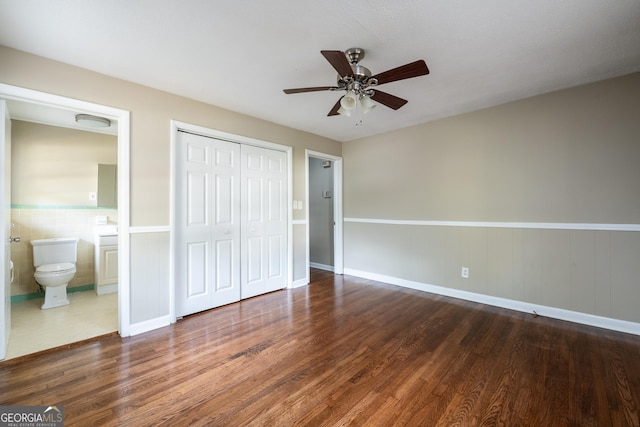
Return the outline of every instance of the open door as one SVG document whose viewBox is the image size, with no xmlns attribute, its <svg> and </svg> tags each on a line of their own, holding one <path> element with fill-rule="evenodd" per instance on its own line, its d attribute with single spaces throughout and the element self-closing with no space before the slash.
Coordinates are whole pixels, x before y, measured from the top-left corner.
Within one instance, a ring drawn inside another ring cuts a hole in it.
<svg viewBox="0 0 640 427">
<path fill-rule="evenodd" d="M 310 172 L 310 165 L 312 157 L 322 163 L 328 162 L 332 171 L 332 188 L 323 188 L 331 191 L 326 195 L 332 199 L 333 219 L 332 237 L 333 239 L 333 252 L 332 256 L 333 260 L 333 272 L 336 274 L 343 274 L 344 270 L 343 229 L 342 179 L 342 158 L 337 156 L 305 149 L 306 163 L 306 197 L 308 209 L 306 213 L 307 231 L 307 250 L 306 254 L 307 264 L 307 283 L 309 282 L 311 261 L 311 253 L 310 249 L 312 236 L 310 230 L 312 226 L 311 223 L 315 220 L 310 213 L 311 205 L 310 183 L 313 179 Z M 322 232 L 331 233 L 331 229 L 328 228 Z M 322 266 L 315 265 L 321 269 Z M 315 196 L 318 196 L 317 191 Z"/>
<path fill-rule="evenodd" d="M 0 328 L 0 360 L 5 359 L 7 352 L 7 347 L 11 329 L 11 287 L 10 268 L 11 216 L 10 203 L 11 205 L 11 197 L 10 193 L 11 187 L 11 124 L 5 99 L 0 99 L 0 116 L 2 118 L 0 126 L 0 176 L 4 177 L 3 183 L 0 187 L 0 227 L 2 231 L 0 234 L 1 243 L 0 244 L 0 287 L 2 298 L 2 302 L 0 305 L 0 319 L 2 319 L 2 328 Z"/>
</svg>

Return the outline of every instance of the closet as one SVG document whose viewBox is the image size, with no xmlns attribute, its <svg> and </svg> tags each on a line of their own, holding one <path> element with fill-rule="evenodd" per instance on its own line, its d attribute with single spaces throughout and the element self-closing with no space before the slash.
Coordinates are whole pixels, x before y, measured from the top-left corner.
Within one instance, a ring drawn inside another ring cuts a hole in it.
<svg viewBox="0 0 640 427">
<path fill-rule="evenodd" d="M 286 287 L 287 280 L 287 156 L 285 152 L 247 145 L 179 131 L 177 135 L 176 154 L 176 216 L 175 221 L 176 249 L 176 313 L 178 317 L 220 306 Z"/>
</svg>

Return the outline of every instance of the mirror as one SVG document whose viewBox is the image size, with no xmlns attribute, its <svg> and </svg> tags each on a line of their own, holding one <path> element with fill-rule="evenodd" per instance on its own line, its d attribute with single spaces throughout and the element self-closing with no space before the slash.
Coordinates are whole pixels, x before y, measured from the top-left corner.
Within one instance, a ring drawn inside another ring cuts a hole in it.
<svg viewBox="0 0 640 427">
<path fill-rule="evenodd" d="M 117 165 L 98 164 L 98 177 L 97 206 L 105 208 L 117 208 Z"/>
</svg>

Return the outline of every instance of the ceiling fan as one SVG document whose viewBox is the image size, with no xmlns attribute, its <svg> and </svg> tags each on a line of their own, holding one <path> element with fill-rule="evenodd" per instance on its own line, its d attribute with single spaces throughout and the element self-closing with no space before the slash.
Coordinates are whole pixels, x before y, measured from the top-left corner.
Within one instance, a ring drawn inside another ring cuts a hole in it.
<svg viewBox="0 0 640 427">
<path fill-rule="evenodd" d="M 344 90 L 348 93 L 341 97 L 329 112 L 328 116 L 343 114 L 349 116 L 351 111 L 360 103 L 362 108 L 365 113 L 375 106 L 374 101 L 396 110 L 404 105 L 409 101 L 381 91 L 375 87 L 383 84 L 429 74 L 429 70 L 424 60 L 420 60 L 374 75 L 365 67 L 359 65 L 359 61 L 366 55 L 363 48 L 350 48 L 344 52 L 337 50 L 324 50 L 320 52 L 338 73 L 336 86 L 324 86 L 288 89 L 284 89 L 284 94 L 290 94 L 328 90 L 331 91 Z"/>
</svg>

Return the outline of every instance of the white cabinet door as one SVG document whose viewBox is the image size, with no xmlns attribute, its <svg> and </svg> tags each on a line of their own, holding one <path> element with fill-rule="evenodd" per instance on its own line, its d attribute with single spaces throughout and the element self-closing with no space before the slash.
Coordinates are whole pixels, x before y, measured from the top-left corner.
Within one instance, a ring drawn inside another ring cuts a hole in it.
<svg viewBox="0 0 640 427">
<path fill-rule="evenodd" d="M 101 256 L 102 260 L 100 268 L 101 268 L 101 285 L 113 284 L 117 284 L 118 280 L 118 251 L 117 247 L 109 247 L 107 248 L 102 248 L 101 252 Z"/>
<path fill-rule="evenodd" d="M 240 148 L 238 144 L 186 133 L 178 132 L 176 177 L 177 181 L 176 207 L 176 315 L 183 316 L 240 300 Z"/>
<path fill-rule="evenodd" d="M 242 217 L 241 246 L 242 250 L 241 295 L 242 299 L 284 288 L 287 282 L 287 153 L 268 149 L 242 145 L 242 204 L 241 213 Z"/>
</svg>

